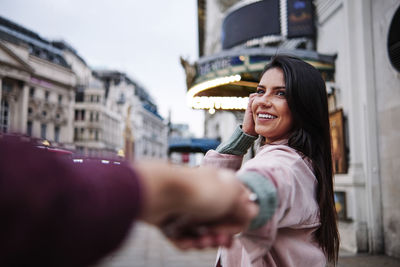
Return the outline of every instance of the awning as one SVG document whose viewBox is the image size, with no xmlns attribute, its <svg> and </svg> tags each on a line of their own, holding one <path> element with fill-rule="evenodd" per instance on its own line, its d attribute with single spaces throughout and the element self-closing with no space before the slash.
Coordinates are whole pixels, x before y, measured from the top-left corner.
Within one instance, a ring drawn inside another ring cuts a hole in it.
<svg viewBox="0 0 400 267">
<path fill-rule="evenodd" d="M 189 106 L 196 109 L 224 109 L 228 110 L 243 109 L 247 108 L 248 94 L 254 92 L 260 78 L 260 76 L 266 64 L 277 54 L 291 55 L 302 59 L 309 63 L 319 70 L 326 81 L 333 80 L 334 67 L 334 63 L 336 56 L 320 54 L 314 51 L 297 49 L 291 50 L 268 47 L 262 48 L 249 48 L 225 50 L 217 54 L 210 56 L 200 58 L 196 63 L 196 73 L 191 77 L 186 77 L 192 82 L 188 84 L 187 99 Z"/>
<path fill-rule="evenodd" d="M 183 138 L 178 137 L 174 138 L 169 138 L 168 154 L 171 154 L 173 152 L 195 153 L 198 152 L 205 153 L 209 150 L 211 149 L 215 149 L 220 143 L 220 141 L 216 139 L 202 138 Z"/>
</svg>

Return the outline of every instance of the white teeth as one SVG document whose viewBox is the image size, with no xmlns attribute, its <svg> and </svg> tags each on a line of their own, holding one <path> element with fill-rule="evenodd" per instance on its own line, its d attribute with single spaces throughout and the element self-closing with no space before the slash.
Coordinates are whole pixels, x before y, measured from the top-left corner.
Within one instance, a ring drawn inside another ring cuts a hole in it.
<svg viewBox="0 0 400 267">
<path fill-rule="evenodd" d="M 273 119 L 278 117 L 268 114 L 263 114 L 261 113 L 257 115 L 259 116 L 258 117 L 260 118 Z"/>
</svg>

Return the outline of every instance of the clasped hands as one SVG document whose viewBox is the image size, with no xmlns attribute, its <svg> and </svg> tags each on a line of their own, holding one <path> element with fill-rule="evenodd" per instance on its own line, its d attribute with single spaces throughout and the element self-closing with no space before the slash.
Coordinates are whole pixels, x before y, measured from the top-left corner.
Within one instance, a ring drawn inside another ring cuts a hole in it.
<svg viewBox="0 0 400 267">
<path fill-rule="evenodd" d="M 249 199 L 251 193 L 235 176 L 233 171 L 204 167 L 192 168 L 152 162 L 139 162 L 135 167 L 140 174 L 144 191 L 144 205 L 141 217 L 143 221 L 157 226 L 172 243 L 180 249 L 201 248 L 224 246 L 229 247 L 235 234 L 246 230 L 251 221 L 258 213 L 258 205 Z"/>
</svg>

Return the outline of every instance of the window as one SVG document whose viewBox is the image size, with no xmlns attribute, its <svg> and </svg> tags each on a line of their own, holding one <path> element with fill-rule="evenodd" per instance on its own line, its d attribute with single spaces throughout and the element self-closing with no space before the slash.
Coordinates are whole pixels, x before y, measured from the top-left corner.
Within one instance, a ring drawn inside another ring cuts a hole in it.
<svg viewBox="0 0 400 267">
<path fill-rule="evenodd" d="M 121 93 L 118 101 L 119 104 L 124 104 L 126 100 L 125 98 L 125 94 L 123 93 Z"/>
<path fill-rule="evenodd" d="M 9 107 L 8 100 L 7 102 L 4 98 L 2 101 L 1 99 L 0 112 L 0 132 L 2 132 L 6 133 L 8 129 L 9 125 Z"/>
<path fill-rule="evenodd" d="M 59 142 L 60 132 L 60 128 L 59 126 L 55 126 L 54 131 L 54 140 L 55 142 Z"/>
<path fill-rule="evenodd" d="M 47 112 L 46 111 L 42 111 L 42 116 L 45 117 L 47 116 Z"/>
<path fill-rule="evenodd" d="M 32 121 L 27 121 L 27 134 L 28 136 L 32 136 L 32 133 L 33 125 Z"/>
<path fill-rule="evenodd" d="M 99 119 L 99 112 L 96 112 L 96 120 L 98 123 Z"/>
<path fill-rule="evenodd" d="M 42 139 L 46 139 L 46 135 L 47 125 L 43 123 L 42 125 L 41 123 L 41 135 L 40 135 Z"/>
<path fill-rule="evenodd" d="M 90 102 L 94 102 L 94 96 L 92 94 L 90 97 Z"/>
<path fill-rule="evenodd" d="M 74 130 L 74 139 L 75 141 L 79 140 L 79 135 L 78 137 L 79 131 L 78 133 L 78 128 L 75 127 Z"/>
<path fill-rule="evenodd" d="M 3 91 L 10 92 L 13 90 L 13 83 L 7 82 L 8 81 L 3 81 L 2 86 Z"/>
<path fill-rule="evenodd" d="M 35 93 L 35 87 L 30 87 L 29 91 L 29 95 L 32 99 L 34 97 Z"/>
<path fill-rule="evenodd" d="M 98 130 L 95 130 L 95 140 L 98 141 L 99 139 L 99 134 Z"/>
<path fill-rule="evenodd" d="M 49 95 L 50 95 L 49 91 L 45 91 L 45 101 L 49 101 Z"/>
<path fill-rule="evenodd" d="M 81 110 L 77 109 L 79 110 L 75 110 L 75 121 L 85 120 L 85 110 Z"/>
<path fill-rule="evenodd" d="M 94 121 L 93 120 L 93 112 L 90 112 L 90 122 Z"/>
<path fill-rule="evenodd" d="M 75 95 L 75 101 L 78 102 L 83 102 L 84 100 L 84 93 L 79 91 L 77 91 Z"/>
<path fill-rule="evenodd" d="M 63 97 L 62 95 L 58 95 L 58 104 L 60 104 L 61 106 Z"/>
<path fill-rule="evenodd" d="M 89 129 L 89 139 L 92 140 L 94 139 L 93 132 L 93 130 L 91 129 Z"/>
<path fill-rule="evenodd" d="M 28 107 L 28 115 L 30 115 L 34 112 L 33 111 L 31 107 Z"/>
</svg>

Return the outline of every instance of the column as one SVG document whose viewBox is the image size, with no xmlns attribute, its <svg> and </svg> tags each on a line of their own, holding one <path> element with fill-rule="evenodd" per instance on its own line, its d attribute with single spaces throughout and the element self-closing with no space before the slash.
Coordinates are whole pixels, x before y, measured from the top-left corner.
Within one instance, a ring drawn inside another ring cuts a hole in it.
<svg viewBox="0 0 400 267">
<path fill-rule="evenodd" d="M 376 111 L 375 82 L 374 64 L 373 59 L 372 35 L 371 0 L 365 1 L 361 0 L 351 1 L 349 0 L 344 3 L 347 8 L 347 12 L 346 16 L 349 23 L 348 41 L 349 61 L 349 88 L 351 99 L 351 118 L 350 127 L 351 155 L 351 167 L 356 167 L 359 172 L 359 177 L 355 179 L 354 190 L 357 190 L 357 200 L 355 204 L 359 213 L 356 229 L 358 234 L 357 240 L 359 251 L 368 250 L 373 253 L 382 253 L 384 247 L 383 241 L 380 178 L 378 170 L 379 166 L 378 152 L 377 121 Z M 362 183 L 362 188 L 357 185 Z"/>
<path fill-rule="evenodd" d="M 19 120 L 18 131 L 25 134 L 27 130 L 27 125 L 28 105 L 29 87 L 27 83 L 24 83 L 21 94 L 20 95 L 21 98 L 19 102 L 20 104 L 19 109 L 20 107 L 20 115 Z"/>
<path fill-rule="evenodd" d="M 0 102 L 1 104 L 2 96 L 2 76 L 0 76 Z"/>
</svg>

